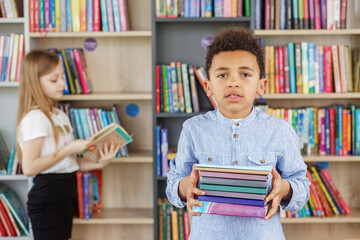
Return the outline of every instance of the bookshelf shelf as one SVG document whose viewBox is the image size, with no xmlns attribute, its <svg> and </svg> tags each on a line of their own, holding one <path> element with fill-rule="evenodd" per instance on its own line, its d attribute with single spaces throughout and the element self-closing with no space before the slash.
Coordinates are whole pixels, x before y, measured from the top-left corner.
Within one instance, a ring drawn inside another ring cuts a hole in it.
<svg viewBox="0 0 360 240">
<path fill-rule="evenodd" d="M 25 18 L 0 18 L 0 24 L 5 23 L 12 23 L 10 24 L 17 23 L 23 23 L 25 22 Z"/>
<path fill-rule="evenodd" d="M 217 18 L 214 17 L 210 18 L 155 18 L 155 22 L 158 23 L 200 23 L 219 22 L 250 22 L 251 20 L 251 18 L 250 17 L 232 18 Z"/>
<path fill-rule="evenodd" d="M 310 36 L 337 35 L 343 36 L 344 35 L 360 35 L 360 29 L 343 29 L 331 30 L 323 29 L 317 30 L 313 29 L 309 30 L 298 30 L 291 29 L 287 30 L 254 30 L 254 34 L 257 36 L 302 36 L 307 35 L 305 36 Z"/>
<path fill-rule="evenodd" d="M 125 225 L 134 224 L 138 225 L 141 224 L 154 224 L 153 213 L 153 209 L 147 209 L 113 208 L 102 208 L 100 213 L 95 214 L 88 220 L 80 219 L 75 217 L 73 223 L 76 224 L 127 224 Z"/>
<path fill-rule="evenodd" d="M 34 238 L 27 236 L 22 236 L 18 237 L 6 237 L 6 240 L 31 240 Z"/>
<path fill-rule="evenodd" d="M 342 162 L 360 162 L 360 156 L 303 156 L 305 162 Z"/>
<path fill-rule="evenodd" d="M 120 93 L 98 93 L 86 94 L 82 94 L 64 95 L 61 100 L 62 101 L 87 101 L 91 100 L 96 101 L 100 101 L 105 100 L 103 101 L 110 100 L 152 100 L 152 96 L 151 93 L 144 92 L 130 93 L 122 93 L 118 92 Z"/>
<path fill-rule="evenodd" d="M 316 223 L 320 224 L 327 223 L 360 223 L 360 209 L 355 208 L 357 209 L 351 209 L 352 213 L 349 215 L 345 215 L 329 217 L 321 218 L 312 217 L 300 218 L 283 218 L 281 219 L 281 223 L 286 224 L 297 224 L 302 223 L 300 224 Z"/>
<path fill-rule="evenodd" d="M 29 37 L 32 38 L 67 38 L 72 37 L 70 38 L 85 37 L 146 37 L 150 38 L 152 34 L 151 31 L 126 31 L 122 32 L 46 32 L 48 33 L 42 32 L 33 32 L 29 33 Z"/>
<path fill-rule="evenodd" d="M 329 93 L 309 94 L 295 94 L 284 93 L 280 94 L 264 94 L 263 97 L 265 100 L 272 99 L 278 100 L 279 99 L 301 99 L 350 99 L 360 99 L 360 93 Z M 259 99 L 258 95 L 255 99 Z"/>
<path fill-rule="evenodd" d="M 19 82 L 0 82 L 0 87 L 19 87 Z"/>
<path fill-rule="evenodd" d="M 27 180 L 32 179 L 23 175 L 0 175 L 0 181 L 9 180 Z"/>
<path fill-rule="evenodd" d="M 130 152 L 128 157 L 117 157 L 110 163 L 151 163 L 153 162 L 152 153 L 151 151 L 144 150 L 142 151 Z"/>
</svg>

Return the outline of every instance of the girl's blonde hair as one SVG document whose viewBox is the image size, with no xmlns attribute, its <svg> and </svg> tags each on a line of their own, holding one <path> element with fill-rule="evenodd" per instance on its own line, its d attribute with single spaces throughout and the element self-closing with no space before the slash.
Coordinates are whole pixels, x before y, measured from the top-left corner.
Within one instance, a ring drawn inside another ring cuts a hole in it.
<svg viewBox="0 0 360 240">
<path fill-rule="evenodd" d="M 53 107 L 57 105 L 57 101 L 51 99 L 45 95 L 40 83 L 40 78 L 54 70 L 59 63 L 60 59 L 57 54 L 49 51 L 41 50 L 33 50 L 24 57 L 21 67 L 20 75 L 19 98 L 19 104 L 17 116 L 17 133 L 19 133 L 20 124 L 25 115 L 35 108 L 39 108 L 49 120 L 51 124 L 55 141 L 55 149 L 56 147 L 55 155 L 58 150 L 58 136 L 55 125 L 51 118 L 51 112 L 53 111 Z M 22 152 L 17 139 L 16 143 L 17 157 L 21 163 L 22 158 Z"/>
</svg>

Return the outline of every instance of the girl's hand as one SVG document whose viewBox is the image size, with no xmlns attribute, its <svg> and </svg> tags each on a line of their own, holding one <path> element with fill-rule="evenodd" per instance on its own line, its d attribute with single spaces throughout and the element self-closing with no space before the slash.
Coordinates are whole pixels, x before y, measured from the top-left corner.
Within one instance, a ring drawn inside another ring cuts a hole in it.
<svg viewBox="0 0 360 240">
<path fill-rule="evenodd" d="M 92 137 L 85 139 L 81 139 L 75 140 L 66 145 L 66 147 L 70 149 L 71 154 L 77 154 L 84 150 L 91 142 L 95 140 L 93 137 Z"/>
<path fill-rule="evenodd" d="M 113 141 L 110 144 L 106 143 L 104 143 L 103 147 L 99 148 L 100 159 L 99 162 L 101 168 L 102 168 L 109 164 L 111 160 L 115 157 L 116 153 L 119 151 L 120 147 L 121 144 L 119 142 L 116 146 Z"/>
</svg>

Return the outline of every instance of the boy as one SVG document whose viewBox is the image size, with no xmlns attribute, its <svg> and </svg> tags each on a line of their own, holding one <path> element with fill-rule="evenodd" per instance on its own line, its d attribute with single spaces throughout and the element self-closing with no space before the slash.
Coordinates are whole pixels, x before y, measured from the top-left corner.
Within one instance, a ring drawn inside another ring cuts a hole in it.
<svg viewBox="0 0 360 240">
<path fill-rule="evenodd" d="M 227 28 L 220 32 L 208 48 L 206 59 L 206 70 L 209 80 L 205 82 L 208 96 L 214 96 L 218 105 L 218 109 L 185 121 L 179 139 L 177 156 L 170 163 L 171 170 L 168 174 L 166 191 L 169 201 L 176 207 L 183 207 L 187 205 L 188 212 L 193 215 L 190 238 L 192 240 L 270 239 L 285 239 L 282 228 L 278 209 L 279 204 L 286 210 L 299 211 L 308 201 L 310 181 L 306 178 L 306 166 L 301 156 L 296 134 L 290 125 L 283 120 L 255 110 L 253 104 L 256 94 L 260 95 L 264 94 L 267 80 L 262 78 L 264 71 L 263 49 L 258 41 L 252 34 L 250 30 L 238 28 Z M 251 166 L 273 166 L 272 173 L 268 180 L 269 193 L 265 200 L 271 207 L 265 219 L 249 218 L 194 213 L 191 206 L 201 206 L 201 202 L 196 200 L 196 195 L 204 195 L 203 191 L 197 188 L 199 177 L 198 172 L 194 170 L 194 163 L 202 163 L 220 165 Z"/>
</svg>

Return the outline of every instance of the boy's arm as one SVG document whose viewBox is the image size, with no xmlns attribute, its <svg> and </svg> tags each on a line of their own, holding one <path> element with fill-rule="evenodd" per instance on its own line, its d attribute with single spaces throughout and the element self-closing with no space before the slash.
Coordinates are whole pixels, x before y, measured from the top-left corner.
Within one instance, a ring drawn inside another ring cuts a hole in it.
<svg viewBox="0 0 360 240">
<path fill-rule="evenodd" d="M 170 203 L 177 207 L 184 207 L 186 204 L 186 199 L 184 199 L 184 196 L 180 197 L 179 192 L 179 187 L 180 181 L 191 174 L 192 170 L 193 164 L 199 162 L 195 158 L 193 152 L 192 140 L 189 132 L 189 128 L 185 121 L 183 125 L 183 129 L 181 132 L 178 144 L 178 148 L 176 157 L 170 161 L 170 170 L 167 175 L 167 181 L 166 194 Z"/>
<path fill-rule="evenodd" d="M 291 126 L 287 124 L 287 131 L 285 131 L 284 142 L 285 140 L 284 149 L 284 154 L 279 160 L 277 165 L 277 169 L 281 176 L 282 180 L 286 180 L 290 184 L 290 188 L 286 195 L 284 195 L 282 200 L 280 204 L 284 210 L 300 211 L 308 200 L 309 196 L 309 190 L 310 182 L 306 176 L 307 167 L 301 155 L 297 136 L 295 132 Z"/>
</svg>

